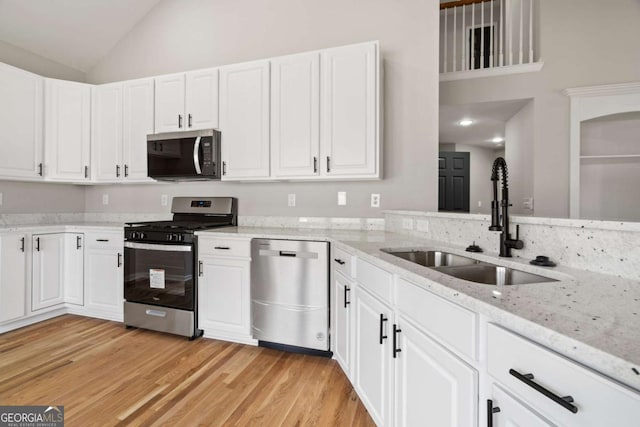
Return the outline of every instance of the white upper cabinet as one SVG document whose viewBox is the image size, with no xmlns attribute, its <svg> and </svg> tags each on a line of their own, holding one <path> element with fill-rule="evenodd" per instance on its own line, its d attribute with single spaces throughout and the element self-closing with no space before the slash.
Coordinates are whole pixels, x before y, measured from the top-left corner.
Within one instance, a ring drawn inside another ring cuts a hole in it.
<svg viewBox="0 0 640 427">
<path fill-rule="evenodd" d="M 97 86 L 93 87 L 92 130 L 92 178 L 97 181 L 104 182 L 139 181 L 147 179 L 146 136 L 153 132 L 154 103 L 154 79 L 144 79 Z"/>
<path fill-rule="evenodd" d="M 90 147 L 91 140 L 90 129 L 91 117 L 91 85 L 61 80 L 45 79 L 45 178 L 53 180 L 63 180 L 69 182 L 81 182 L 89 180 Z"/>
<path fill-rule="evenodd" d="M 265 60 L 229 66 L 221 68 L 220 81 L 220 128 L 222 135 L 223 180 L 228 179 L 247 179 L 266 178 L 270 177 L 269 128 L 269 88 L 270 84 L 269 73 L 269 61 Z"/>
<path fill-rule="evenodd" d="M 320 148 L 320 52 L 314 52 L 277 58 L 271 61 L 271 140 L 273 177 L 306 177 L 318 175 Z"/>
<path fill-rule="evenodd" d="M 218 69 L 210 69 L 197 71 L 186 73 L 186 130 L 194 130 L 218 128 L 218 82 L 219 74 Z"/>
<path fill-rule="evenodd" d="M 379 73 L 378 44 L 372 42 L 324 50 L 322 54 L 322 99 L 321 132 L 322 170 L 326 176 L 336 177 L 380 178 L 379 119 Z"/>
<path fill-rule="evenodd" d="M 156 77 L 155 82 L 155 133 L 172 132 L 190 130 L 218 128 L 218 69 L 206 69 L 185 73 Z"/>
<path fill-rule="evenodd" d="M 43 127 L 42 123 L 43 107 L 43 78 L 34 74 L 0 63 L 0 129 L 2 129 L 2 142 L 0 146 L 0 177 L 5 178 L 30 179 L 41 179 L 42 173 L 43 139 Z"/>
</svg>

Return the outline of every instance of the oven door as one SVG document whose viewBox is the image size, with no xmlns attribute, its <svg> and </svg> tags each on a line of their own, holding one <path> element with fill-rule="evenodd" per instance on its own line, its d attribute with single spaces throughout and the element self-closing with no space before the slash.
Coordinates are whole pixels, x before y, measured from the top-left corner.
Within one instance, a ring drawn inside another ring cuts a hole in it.
<svg viewBox="0 0 640 427">
<path fill-rule="evenodd" d="M 193 244 L 183 245 L 136 243 L 126 241 L 124 245 L 124 296 L 127 301 L 190 310 L 194 310 L 195 306 L 194 248 Z"/>
</svg>

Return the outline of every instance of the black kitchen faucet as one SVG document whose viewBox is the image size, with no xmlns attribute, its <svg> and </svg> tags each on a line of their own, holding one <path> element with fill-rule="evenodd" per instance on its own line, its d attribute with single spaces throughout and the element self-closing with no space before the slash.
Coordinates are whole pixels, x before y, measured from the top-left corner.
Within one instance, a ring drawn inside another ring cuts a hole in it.
<svg viewBox="0 0 640 427">
<path fill-rule="evenodd" d="M 509 223 L 508 210 L 509 206 L 508 185 L 508 173 L 506 161 L 501 157 L 497 157 L 493 164 L 491 179 L 493 182 L 492 219 L 489 230 L 494 231 L 501 231 L 500 238 L 500 243 L 499 256 L 504 257 L 511 257 L 511 249 L 522 249 L 524 244 L 519 238 L 519 225 L 516 226 L 516 238 L 512 240 L 509 230 Z M 502 173 L 502 199 L 500 205 L 498 201 L 498 173 L 500 169 Z M 502 207 L 502 226 L 500 223 L 500 207 Z"/>
</svg>

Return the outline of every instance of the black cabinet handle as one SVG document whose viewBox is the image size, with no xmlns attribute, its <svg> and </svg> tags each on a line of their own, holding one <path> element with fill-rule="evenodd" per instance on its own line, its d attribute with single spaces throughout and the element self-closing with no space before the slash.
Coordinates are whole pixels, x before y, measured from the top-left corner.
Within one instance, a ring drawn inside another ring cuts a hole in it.
<svg viewBox="0 0 640 427">
<path fill-rule="evenodd" d="M 189 128 L 192 127 L 192 115 L 190 114 L 188 114 L 188 126 Z"/>
<path fill-rule="evenodd" d="M 43 163 L 39 163 L 38 166 L 38 174 L 39 176 L 43 176 Z"/>
<path fill-rule="evenodd" d="M 182 128 L 182 116 L 180 113 L 178 116 L 178 122 L 179 128 Z"/>
<path fill-rule="evenodd" d="M 493 427 L 493 414 L 501 412 L 501 409 L 498 407 L 493 407 L 493 402 L 490 398 L 487 401 L 487 427 Z"/>
<path fill-rule="evenodd" d="M 313 169 L 314 173 L 317 173 L 318 171 L 317 164 L 317 160 L 318 160 L 316 156 L 314 156 L 313 159 Z"/>
<path fill-rule="evenodd" d="M 397 358 L 397 354 L 401 352 L 402 351 L 398 346 L 398 339 L 397 335 L 402 332 L 401 329 L 398 328 L 396 324 L 394 324 L 393 327 L 393 358 Z"/>
<path fill-rule="evenodd" d="M 21 252 L 25 252 L 25 239 L 23 236 L 21 239 Z"/>
<path fill-rule="evenodd" d="M 109 239 L 96 239 L 97 242 L 109 242 Z"/>
<path fill-rule="evenodd" d="M 516 378 L 535 390 L 552 400 L 564 408 L 575 414 L 578 412 L 578 408 L 572 404 L 574 400 L 572 396 L 567 396 L 561 397 L 547 389 L 541 385 L 533 381 L 535 377 L 532 373 L 526 374 L 522 374 L 514 369 L 510 369 L 509 373 Z"/>
<path fill-rule="evenodd" d="M 330 172 L 330 156 L 327 156 L 326 158 L 327 162 L 326 171 L 329 172 Z"/>
<path fill-rule="evenodd" d="M 336 258 L 335 260 L 334 258 L 334 261 L 341 265 L 344 265 L 345 263 L 346 262 L 340 259 Z"/>
<path fill-rule="evenodd" d="M 40 239 L 38 236 L 36 239 L 36 251 L 40 252 Z"/>
<path fill-rule="evenodd" d="M 117 257 L 117 266 L 118 268 L 122 266 L 122 254 L 118 252 Z"/>
<path fill-rule="evenodd" d="M 344 308 L 347 308 L 347 304 L 348 306 L 350 304 L 350 300 L 348 298 L 348 293 L 350 292 L 350 288 L 346 286 L 344 288 Z"/>
<path fill-rule="evenodd" d="M 116 177 L 118 177 L 119 179 L 120 175 L 120 166 L 118 165 L 116 165 Z"/>
<path fill-rule="evenodd" d="M 77 243 L 77 248 L 78 250 L 82 248 L 81 242 L 82 244 L 82 240 L 81 236 L 77 236 L 76 238 L 77 240 L 76 245 Z"/>
<path fill-rule="evenodd" d="M 388 321 L 388 317 L 387 319 L 381 312 L 380 316 L 379 331 L 379 344 L 383 344 L 383 340 L 388 338 L 388 336 L 384 334 L 384 322 Z"/>
<path fill-rule="evenodd" d="M 84 177 L 87 178 L 88 178 L 89 174 L 89 167 L 85 165 L 84 170 Z"/>
<path fill-rule="evenodd" d="M 227 171 L 226 173 L 226 161 L 223 161 L 222 164 L 222 174 L 225 175 L 226 175 Z"/>
<path fill-rule="evenodd" d="M 219 250 L 230 250 L 231 248 L 227 246 L 214 246 L 214 249 Z"/>
<path fill-rule="evenodd" d="M 202 261 L 198 261 L 198 276 L 201 277 L 203 276 L 203 263 Z"/>
<path fill-rule="evenodd" d="M 128 169 L 129 169 L 127 164 L 125 164 L 124 167 L 124 176 L 127 177 L 128 177 L 129 173 Z"/>
</svg>

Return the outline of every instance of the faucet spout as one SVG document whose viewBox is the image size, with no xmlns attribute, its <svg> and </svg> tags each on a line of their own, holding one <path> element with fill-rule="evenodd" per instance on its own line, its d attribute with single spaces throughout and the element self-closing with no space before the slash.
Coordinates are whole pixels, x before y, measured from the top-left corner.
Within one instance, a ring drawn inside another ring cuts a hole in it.
<svg viewBox="0 0 640 427">
<path fill-rule="evenodd" d="M 489 230 L 494 231 L 501 231 L 500 240 L 500 248 L 499 255 L 503 257 L 511 257 L 511 249 L 522 249 L 524 245 L 519 238 L 519 226 L 517 226 L 516 239 L 511 239 L 509 228 L 509 221 L 508 210 L 509 206 L 508 181 L 508 170 L 505 158 L 499 157 L 493 162 L 491 180 L 493 183 L 493 198 L 491 206 L 492 212 L 492 220 Z M 499 175 L 500 171 L 502 180 L 502 189 L 501 193 L 502 199 L 498 202 L 498 182 L 500 179 Z M 503 213 L 500 219 L 500 209 Z"/>
</svg>

